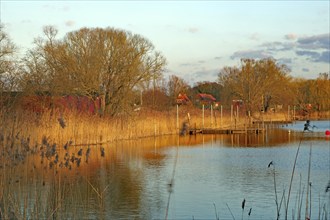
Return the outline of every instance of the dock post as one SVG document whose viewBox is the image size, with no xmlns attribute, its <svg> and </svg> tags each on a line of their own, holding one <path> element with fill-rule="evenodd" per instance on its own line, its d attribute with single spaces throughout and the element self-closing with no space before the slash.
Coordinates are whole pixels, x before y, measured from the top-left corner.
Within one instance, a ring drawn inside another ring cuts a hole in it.
<svg viewBox="0 0 330 220">
<path fill-rule="evenodd" d="M 176 116 L 176 125 L 177 131 L 179 134 L 179 112 L 178 105 L 175 107 L 177 107 Z"/>
<path fill-rule="evenodd" d="M 222 116 L 223 112 L 221 111 L 223 111 L 222 106 L 221 104 L 220 109 L 220 127 L 222 127 Z"/>
<path fill-rule="evenodd" d="M 211 127 L 213 127 L 213 105 L 211 104 L 210 108 L 211 106 Z"/>
<path fill-rule="evenodd" d="M 232 127 L 233 117 L 233 105 L 231 105 L 231 125 Z"/>
<path fill-rule="evenodd" d="M 202 106 L 202 126 L 204 129 L 204 103 Z"/>
</svg>

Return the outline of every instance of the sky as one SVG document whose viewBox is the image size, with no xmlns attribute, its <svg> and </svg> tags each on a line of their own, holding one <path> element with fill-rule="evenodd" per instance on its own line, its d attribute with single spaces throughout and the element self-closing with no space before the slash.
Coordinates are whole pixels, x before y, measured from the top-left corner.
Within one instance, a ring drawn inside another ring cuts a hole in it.
<svg viewBox="0 0 330 220">
<path fill-rule="evenodd" d="M 330 72 L 330 42 L 330 1 L 326 0 L 319 1 L 315 0 L 295 1 L 283 0 L 251 1 L 247 0 L 241 1 L 236 0 L 230 1 L 219 0 L 207 1 L 176 1 L 172 0 L 162 1 L 105 1 L 85 1 L 23 0 L 0 0 L 0 21 L 5 27 L 5 31 L 19 48 L 21 53 L 33 47 L 33 40 L 42 35 L 42 28 L 47 25 L 54 25 L 59 31 L 58 38 L 63 38 L 67 33 L 85 27 L 93 28 L 98 27 L 103 28 L 110 27 L 128 31 L 134 34 L 138 34 L 149 40 L 154 46 L 167 60 L 166 70 L 163 76 L 175 75 L 180 77 L 192 85 L 197 82 L 209 81 L 213 82 L 217 80 L 219 71 L 226 66 L 240 66 L 240 58 L 250 58 L 259 59 L 272 57 L 280 64 L 286 64 L 291 70 L 290 75 L 298 78 L 315 79 L 321 73 Z"/>
</svg>

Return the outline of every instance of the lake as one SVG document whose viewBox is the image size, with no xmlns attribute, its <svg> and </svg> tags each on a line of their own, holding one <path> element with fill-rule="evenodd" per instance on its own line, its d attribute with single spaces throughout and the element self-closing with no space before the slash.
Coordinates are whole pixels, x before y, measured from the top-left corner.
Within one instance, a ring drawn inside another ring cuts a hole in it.
<svg viewBox="0 0 330 220">
<path fill-rule="evenodd" d="M 285 219 L 285 205 L 289 197 L 288 219 L 305 217 L 306 205 L 312 219 L 330 217 L 330 192 L 325 192 L 330 180 L 330 137 L 326 137 L 325 130 L 330 129 L 330 121 L 312 121 L 313 131 L 302 133 L 305 121 L 286 125 L 266 125 L 265 133 L 259 134 L 212 135 L 170 136 L 124 141 L 98 146 L 70 146 L 66 151 L 62 146 L 58 146 L 58 159 L 42 157 L 38 154 L 31 156 L 22 164 L 6 169 L 2 168 L 1 181 L 7 192 L 8 202 L 12 203 L 16 213 L 32 218 L 117 219 L 213 219 L 276 219 L 277 211 L 275 192 L 276 187 L 278 204 L 282 201 L 280 211 L 280 219 Z M 293 167 L 298 147 L 299 149 L 292 184 L 290 196 L 288 194 Z M 244 209 L 241 208 L 244 199 Z M 308 180 L 309 167 L 310 175 Z"/>
</svg>

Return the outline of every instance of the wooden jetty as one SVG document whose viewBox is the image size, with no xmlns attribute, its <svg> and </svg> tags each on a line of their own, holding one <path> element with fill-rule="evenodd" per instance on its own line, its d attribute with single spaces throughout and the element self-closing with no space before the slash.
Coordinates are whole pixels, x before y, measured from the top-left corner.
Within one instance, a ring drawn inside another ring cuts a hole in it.
<svg viewBox="0 0 330 220">
<path fill-rule="evenodd" d="M 260 121 L 254 121 L 251 123 L 256 124 L 291 124 L 294 122 L 291 120 L 268 120 L 262 121 L 258 120 Z"/>
<path fill-rule="evenodd" d="M 189 133 L 190 135 L 199 134 L 246 134 L 250 133 L 259 134 L 263 132 L 265 130 L 262 128 L 203 128 L 201 129 L 189 129 Z"/>
</svg>

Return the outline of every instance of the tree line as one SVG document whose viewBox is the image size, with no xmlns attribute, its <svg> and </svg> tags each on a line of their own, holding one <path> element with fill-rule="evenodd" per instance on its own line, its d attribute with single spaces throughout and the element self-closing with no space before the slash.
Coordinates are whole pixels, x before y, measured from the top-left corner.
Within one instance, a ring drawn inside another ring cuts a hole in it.
<svg viewBox="0 0 330 220">
<path fill-rule="evenodd" d="M 213 82 L 199 82 L 191 87 L 184 79 L 172 74 L 168 79 L 164 80 L 164 73 L 166 66 L 166 59 L 154 46 L 148 39 L 128 31 L 112 28 L 83 28 L 68 33 L 62 38 L 58 38 L 58 30 L 52 26 L 44 26 L 42 36 L 34 39 L 33 47 L 26 52 L 23 57 L 18 57 L 18 49 L 5 31 L 4 26 L 0 25 L 0 99 L 7 92 L 18 91 L 22 94 L 40 94 L 56 96 L 61 95 L 69 95 L 86 96 L 91 98 L 102 97 L 104 104 L 103 112 L 112 116 L 129 112 L 137 106 L 146 106 L 160 110 L 167 110 L 176 103 L 176 98 L 179 93 L 185 93 L 193 100 L 197 93 L 205 93 L 213 95 L 222 105 L 230 105 L 234 99 L 242 100 L 248 112 L 265 111 L 276 105 L 295 105 L 304 110 L 307 103 L 320 110 L 330 110 L 330 80 L 329 73 L 320 73 L 318 79 L 301 79 L 291 77 L 289 67 L 280 64 L 274 59 L 270 58 L 257 60 L 253 59 L 241 59 L 239 66 L 227 66 L 219 70 L 217 81 Z"/>
</svg>

